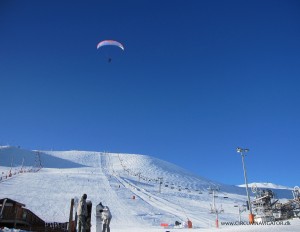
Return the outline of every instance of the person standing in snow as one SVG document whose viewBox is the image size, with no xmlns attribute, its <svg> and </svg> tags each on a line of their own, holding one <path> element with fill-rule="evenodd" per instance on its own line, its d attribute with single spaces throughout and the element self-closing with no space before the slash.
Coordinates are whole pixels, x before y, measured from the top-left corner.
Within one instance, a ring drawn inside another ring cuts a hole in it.
<svg viewBox="0 0 300 232">
<path fill-rule="evenodd" d="M 103 228 L 103 223 L 102 214 L 104 207 L 101 202 L 96 206 L 96 232 L 102 232 Z"/>
<path fill-rule="evenodd" d="M 109 208 L 110 207 L 104 206 L 102 210 L 100 210 L 100 211 L 102 215 L 103 224 L 103 228 L 102 232 L 110 232 L 110 222 L 112 218 L 112 215 Z"/>
<path fill-rule="evenodd" d="M 77 209 L 77 214 L 79 218 L 78 225 L 78 232 L 86 232 L 87 222 L 88 213 L 86 200 L 87 198 L 87 194 L 83 194 L 83 196 L 82 196 Z"/>
</svg>

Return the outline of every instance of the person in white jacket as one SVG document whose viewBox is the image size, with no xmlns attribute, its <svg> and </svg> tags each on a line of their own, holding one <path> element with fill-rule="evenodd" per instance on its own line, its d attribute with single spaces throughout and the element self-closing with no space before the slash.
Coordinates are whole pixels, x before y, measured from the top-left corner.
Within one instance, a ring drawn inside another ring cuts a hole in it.
<svg viewBox="0 0 300 232">
<path fill-rule="evenodd" d="M 78 218 L 79 216 L 78 227 L 78 232 L 86 232 L 87 222 L 88 213 L 86 200 L 87 198 L 87 194 L 83 194 L 80 201 L 78 205 L 77 212 Z"/>
<path fill-rule="evenodd" d="M 100 210 L 100 211 L 102 215 L 103 224 L 103 228 L 102 232 L 110 232 L 110 222 L 112 218 L 112 215 L 109 208 L 110 207 L 104 206 L 102 210 Z"/>
</svg>

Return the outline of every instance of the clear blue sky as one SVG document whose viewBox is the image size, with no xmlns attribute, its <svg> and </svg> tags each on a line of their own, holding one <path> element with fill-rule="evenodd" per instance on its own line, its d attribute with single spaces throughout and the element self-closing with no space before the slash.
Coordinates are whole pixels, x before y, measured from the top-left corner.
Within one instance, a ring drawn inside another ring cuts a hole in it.
<svg viewBox="0 0 300 232">
<path fill-rule="evenodd" d="M 228 184 L 244 184 L 241 156 L 235 152 L 237 145 L 251 149 L 246 158 L 249 182 L 270 182 L 290 186 L 299 185 L 300 137 L 300 2 L 287 0 L 251 1 L 177 1 L 144 0 L 74 1 L 32 1 L 0 0 L 0 145 L 18 145 L 26 149 L 91 150 L 151 155 L 176 164 L 202 176 Z M 96 49 L 97 42 L 106 39 L 119 40 L 125 47 L 125 51 L 115 48 Z M 112 63 L 106 62 L 111 55 Z"/>
</svg>

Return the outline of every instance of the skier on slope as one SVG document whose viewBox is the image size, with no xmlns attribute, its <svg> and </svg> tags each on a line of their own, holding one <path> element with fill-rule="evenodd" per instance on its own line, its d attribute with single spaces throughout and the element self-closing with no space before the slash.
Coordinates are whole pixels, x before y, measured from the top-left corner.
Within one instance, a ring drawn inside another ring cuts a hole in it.
<svg viewBox="0 0 300 232">
<path fill-rule="evenodd" d="M 77 212 L 78 218 L 79 216 L 78 227 L 78 232 L 86 232 L 87 222 L 88 213 L 86 200 L 87 198 L 87 194 L 83 194 L 80 201 L 78 205 Z"/>
<path fill-rule="evenodd" d="M 100 210 L 102 219 L 103 221 L 103 228 L 102 232 L 110 232 L 110 222 L 112 218 L 112 215 L 108 206 L 104 206 L 103 209 Z M 101 202 L 100 204 L 102 205 Z"/>
</svg>

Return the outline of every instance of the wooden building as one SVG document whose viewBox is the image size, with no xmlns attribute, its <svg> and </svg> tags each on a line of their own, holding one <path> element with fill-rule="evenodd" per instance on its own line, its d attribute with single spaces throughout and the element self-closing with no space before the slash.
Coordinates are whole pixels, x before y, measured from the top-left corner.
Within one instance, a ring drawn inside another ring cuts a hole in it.
<svg viewBox="0 0 300 232">
<path fill-rule="evenodd" d="M 45 232 L 63 232 L 68 231 L 67 226 L 68 228 L 68 223 L 57 223 L 55 222 L 47 223 L 36 215 L 31 211 L 25 207 L 25 205 L 14 200 L 7 198 L 3 198 L 5 199 L 0 199 L 0 228 L 6 227 L 11 228 L 20 229 L 28 231 Z"/>
</svg>

